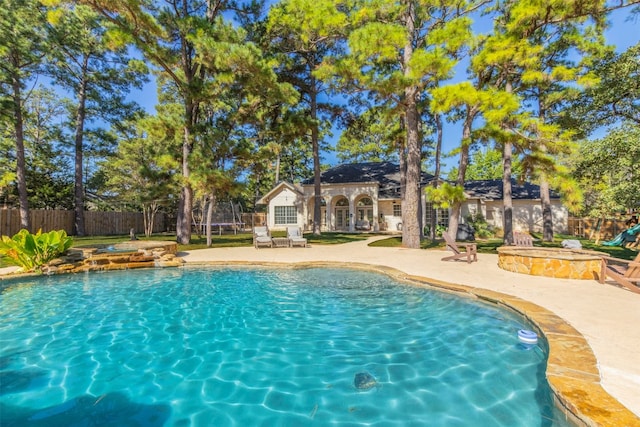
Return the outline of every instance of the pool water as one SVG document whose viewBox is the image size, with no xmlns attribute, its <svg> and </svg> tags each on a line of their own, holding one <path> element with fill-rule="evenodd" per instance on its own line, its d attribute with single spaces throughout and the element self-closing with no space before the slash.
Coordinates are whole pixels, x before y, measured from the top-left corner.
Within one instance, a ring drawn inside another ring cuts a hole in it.
<svg viewBox="0 0 640 427">
<path fill-rule="evenodd" d="M 344 269 L 193 269 L 188 268 L 117 272 L 31 279 L 2 283 L 0 318 L 0 412 L 2 426 L 507 426 L 569 426 L 554 409 L 545 376 L 546 354 L 544 342 L 528 347 L 518 341 L 517 330 L 531 327 L 514 314 L 477 301 L 396 282 L 384 275 Z M 360 390 L 353 380 L 363 372 L 375 380 Z"/>
</svg>

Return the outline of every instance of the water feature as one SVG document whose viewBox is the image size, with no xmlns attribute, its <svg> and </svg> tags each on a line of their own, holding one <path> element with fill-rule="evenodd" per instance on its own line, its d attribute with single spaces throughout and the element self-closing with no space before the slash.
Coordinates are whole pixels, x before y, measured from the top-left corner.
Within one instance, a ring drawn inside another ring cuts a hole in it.
<svg viewBox="0 0 640 427">
<path fill-rule="evenodd" d="M 2 424 L 26 426 L 88 425 L 195 426 L 313 425 L 440 426 L 567 426 L 554 409 L 544 374 L 547 354 L 544 340 L 533 346 L 519 343 L 517 332 L 532 327 L 516 315 L 476 301 L 399 283 L 379 274 L 337 269 L 272 270 L 189 268 L 100 273 L 15 280 L 2 283 L 0 318 L 0 397 Z M 357 377 L 362 372 L 372 377 Z"/>
</svg>

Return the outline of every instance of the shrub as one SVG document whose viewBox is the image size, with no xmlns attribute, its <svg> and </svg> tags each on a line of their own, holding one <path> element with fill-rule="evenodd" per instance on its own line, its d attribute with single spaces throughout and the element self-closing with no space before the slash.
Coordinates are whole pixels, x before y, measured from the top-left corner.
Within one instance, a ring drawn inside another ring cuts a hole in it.
<svg viewBox="0 0 640 427">
<path fill-rule="evenodd" d="M 40 229 L 36 234 L 32 234 L 28 231 L 23 229 L 11 238 L 7 236 L 2 236 L 0 243 L 0 255 L 6 256 L 7 262 L 21 267 L 23 271 L 32 271 L 39 268 L 48 262 L 67 251 L 71 246 L 73 242 L 72 238 L 68 237 L 64 230 L 52 231 L 43 234 Z"/>
<path fill-rule="evenodd" d="M 487 238 L 493 236 L 495 232 L 492 226 L 488 224 L 482 213 L 478 213 L 474 215 L 469 215 L 465 217 L 465 222 L 471 226 L 472 226 L 475 232 L 475 236 L 478 238 Z"/>
<path fill-rule="evenodd" d="M 443 225 L 437 224 L 439 225 L 436 225 L 435 237 L 437 238 L 441 238 L 443 233 L 447 231 L 447 227 Z M 425 225 L 423 231 L 425 236 L 429 236 L 430 234 L 430 225 Z"/>
</svg>

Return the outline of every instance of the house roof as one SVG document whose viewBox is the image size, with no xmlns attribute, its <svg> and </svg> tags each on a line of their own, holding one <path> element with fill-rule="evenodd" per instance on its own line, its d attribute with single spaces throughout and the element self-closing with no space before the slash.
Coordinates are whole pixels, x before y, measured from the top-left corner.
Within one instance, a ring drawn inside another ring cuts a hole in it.
<svg viewBox="0 0 640 427">
<path fill-rule="evenodd" d="M 359 163 L 342 164 L 331 168 L 321 173 L 321 184 L 377 183 L 379 187 L 379 199 L 395 199 L 400 198 L 400 169 L 398 163 L 388 162 L 363 162 Z M 497 180 L 477 180 L 467 181 L 464 185 L 466 197 L 473 199 L 496 200 L 503 200 L 503 184 L 502 179 Z M 533 200 L 540 199 L 540 186 L 529 182 L 519 183 L 512 179 L 512 200 Z M 303 193 L 299 186 L 281 182 L 259 200 L 257 204 L 267 204 L 270 199 L 285 187 L 299 194 Z M 425 185 L 435 177 L 422 171 L 421 176 L 421 185 Z M 551 199 L 560 199 L 559 194 L 551 189 L 550 194 Z M 313 185 L 313 177 L 303 181 L 302 185 Z"/>
<path fill-rule="evenodd" d="M 284 181 L 282 181 L 279 183 L 266 194 L 259 199 L 255 204 L 262 205 L 266 205 L 273 196 L 281 191 L 286 188 L 301 195 L 304 193 L 294 185 L 288 183 Z"/>
<path fill-rule="evenodd" d="M 491 200 L 502 200 L 503 196 L 503 183 L 501 179 L 499 180 L 478 180 L 468 181 L 464 183 L 465 192 L 469 198 Z M 521 183 L 517 183 L 515 179 L 511 179 L 512 191 L 512 199 L 516 200 L 533 199 L 540 199 L 540 186 L 527 182 Z M 556 191 L 550 190 L 550 198 L 557 199 L 561 197 Z"/>
<path fill-rule="evenodd" d="M 380 185 L 379 194 L 380 198 L 400 198 L 400 168 L 398 164 L 391 162 L 363 162 L 359 163 L 342 164 L 331 168 L 321 173 L 321 184 L 340 184 L 355 183 L 376 182 Z M 425 184 L 431 180 L 433 176 L 422 171 L 421 178 L 421 184 Z M 302 185 L 313 185 L 313 178 L 303 180 Z"/>
</svg>

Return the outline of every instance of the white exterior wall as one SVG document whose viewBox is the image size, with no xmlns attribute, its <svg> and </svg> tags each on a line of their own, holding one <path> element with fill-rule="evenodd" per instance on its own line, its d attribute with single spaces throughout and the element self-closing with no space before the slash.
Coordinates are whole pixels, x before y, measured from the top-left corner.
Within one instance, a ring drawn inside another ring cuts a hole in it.
<svg viewBox="0 0 640 427">
<path fill-rule="evenodd" d="M 386 222 L 386 231 L 398 231 L 398 224 L 402 223 L 402 216 L 393 216 L 393 210 L 394 200 L 385 200 L 379 202 L 379 221 L 383 220 L 380 216 L 382 213 L 384 216 L 384 222 Z M 395 201 L 395 205 L 400 205 L 400 201 L 399 200 Z"/>
<path fill-rule="evenodd" d="M 355 227 L 358 211 L 358 201 L 366 196 L 372 200 L 372 219 L 371 231 L 401 231 L 402 217 L 393 215 L 394 209 L 394 204 L 400 206 L 402 201 L 390 199 L 378 200 L 379 183 L 375 182 L 369 183 L 334 184 L 323 184 L 321 188 L 321 196 L 324 202 L 322 210 L 323 217 L 322 230 L 327 231 L 343 230 L 348 231 L 356 231 Z M 298 222 L 296 225 L 305 231 L 309 231 L 312 227 L 314 189 L 313 185 L 305 185 L 301 187 L 302 195 L 286 186 L 282 185 L 273 189 L 268 196 L 267 203 L 267 226 L 271 229 L 284 229 L 287 225 L 275 225 L 275 206 L 296 206 Z M 347 217 L 343 226 L 339 226 L 336 215 L 337 203 L 343 198 L 347 200 L 346 206 L 342 207 Z M 424 216 L 424 199 L 423 202 L 423 218 Z"/>
<path fill-rule="evenodd" d="M 378 191 L 378 183 L 354 183 L 352 184 L 323 184 L 321 188 L 321 196 L 324 200 L 326 204 L 326 223 L 323 229 L 332 231 L 336 229 L 336 220 L 335 213 L 336 203 L 343 197 L 347 198 L 349 213 L 349 221 L 347 229 L 350 231 L 355 231 L 355 217 L 357 213 L 357 201 L 364 197 L 370 198 L 373 203 L 373 213 L 374 223 L 371 227 L 376 227 L 379 220 Z M 315 191 L 313 185 L 304 185 L 303 187 L 306 210 L 303 214 L 304 218 L 312 218 L 313 214 L 313 199 Z M 306 225 L 306 229 L 310 228 L 309 221 L 303 221 Z"/>
<path fill-rule="evenodd" d="M 272 197 L 268 204 L 267 215 L 267 226 L 272 230 L 285 230 L 287 226 L 295 226 L 302 227 L 304 223 L 303 208 L 303 201 L 299 194 L 287 188 L 283 188 L 278 194 Z M 283 224 L 275 225 L 275 206 L 295 206 L 297 213 L 297 222 L 294 224 Z"/>
<path fill-rule="evenodd" d="M 372 230 L 376 231 L 380 229 L 380 222 L 385 221 L 387 231 L 397 231 L 402 221 L 401 216 L 393 216 L 393 210 L 394 200 L 378 200 L 378 183 L 355 183 L 349 184 L 322 185 L 321 196 L 326 204 L 323 208 L 323 231 L 333 231 L 338 229 L 336 222 L 336 203 L 344 197 L 348 203 L 342 212 L 346 213 L 345 225 L 340 230 L 355 231 L 355 220 L 357 216 L 357 201 L 364 197 L 368 197 L 372 200 L 373 219 Z M 270 229 L 283 230 L 288 226 L 295 225 L 306 231 L 311 228 L 313 212 L 313 200 L 314 192 L 313 185 L 306 185 L 302 187 L 303 195 L 288 186 L 283 186 L 274 194 L 270 194 L 267 209 L 267 225 Z M 513 200 L 513 222 L 514 230 L 538 232 L 542 231 L 542 211 L 539 200 Z M 490 225 L 497 228 L 503 229 L 503 204 L 502 200 L 483 201 L 478 199 L 469 199 L 462 204 L 460 223 L 464 223 L 464 218 L 470 214 L 481 213 Z M 554 229 L 554 233 L 566 233 L 568 229 L 568 211 L 557 198 L 551 201 Z M 275 206 L 296 206 L 296 224 L 283 224 L 275 225 Z M 396 204 L 400 204 L 400 200 L 395 200 Z"/>
<path fill-rule="evenodd" d="M 514 231 L 542 232 L 542 208 L 539 200 L 513 200 L 513 225 Z M 474 199 L 463 203 L 461 214 L 461 222 L 467 216 L 473 213 L 481 213 L 489 224 L 496 228 L 503 229 L 503 204 L 502 200 L 490 201 L 481 201 Z M 551 201 L 554 233 L 567 233 L 568 229 L 568 211 L 557 198 Z"/>
</svg>

